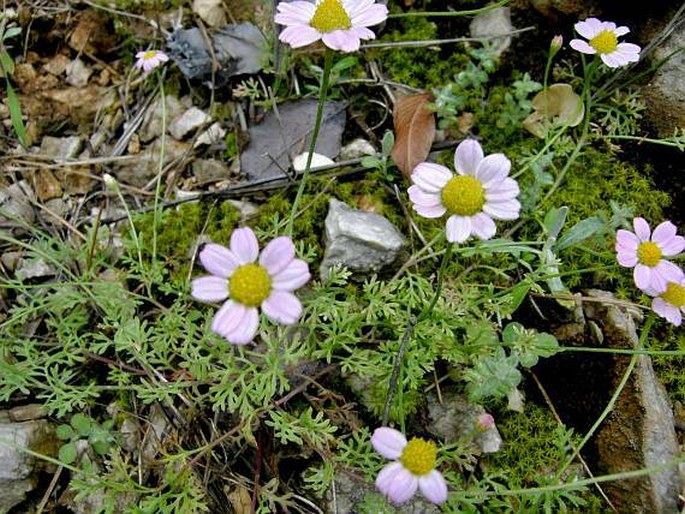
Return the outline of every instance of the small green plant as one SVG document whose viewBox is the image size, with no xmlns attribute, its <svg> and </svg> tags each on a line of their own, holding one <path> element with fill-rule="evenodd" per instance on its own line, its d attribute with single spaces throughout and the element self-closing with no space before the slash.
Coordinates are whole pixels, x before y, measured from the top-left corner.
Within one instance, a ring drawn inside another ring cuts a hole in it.
<svg viewBox="0 0 685 514">
<path fill-rule="evenodd" d="M 94 419 L 82 413 L 77 413 L 72 416 L 69 424 L 62 424 L 57 427 L 56 435 L 61 440 L 66 442 L 60 447 L 58 455 L 59 460 L 65 464 L 71 464 L 75 462 L 78 456 L 78 448 L 77 443 L 81 440 L 86 440 L 96 455 L 102 457 L 108 454 L 111 446 L 115 441 L 115 437 L 113 433 L 114 424 L 114 420 L 109 419 L 100 424 Z"/>
<path fill-rule="evenodd" d="M 26 132 L 22 116 L 20 103 L 11 82 L 11 77 L 14 72 L 14 61 L 8 51 L 10 49 L 6 45 L 7 41 L 18 36 L 21 32 L 21 28 L 17 27 L 7 27 L 7 19 L 4 13 L 0 13 L 0 72 L 5 82 L 5 86 L 7 94 L 7 102 L 14 131 L 21 144 L 25 144 L 26 140 Z"/>
</svg>

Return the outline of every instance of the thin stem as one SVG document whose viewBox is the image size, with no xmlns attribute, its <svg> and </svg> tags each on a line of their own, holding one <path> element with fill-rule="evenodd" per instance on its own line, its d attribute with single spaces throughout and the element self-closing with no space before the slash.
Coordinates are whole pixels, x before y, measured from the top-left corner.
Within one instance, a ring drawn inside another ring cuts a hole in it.
<svg viewBox="0 0 685 514">
<path fill-rule="evenodd" d="M 332 64 L 333 53 L 330 49 L 326 49 L 324 60 L 324 66 L 315 120 L 305 168 L 303 172 L 295 199 L 293 203 L 286 231 L 289 236 L 292 236 L 293 224 L 298 211 L 298 206 L 301 200 L 309 175 L 313 156 L 323 116 L 323 112 L 326 98 Z"/>
<path fill-rule="evenodd" d="M 440 296 L 446 268 L 447 264 L 451 257 L 454 246 L 454 244 L 448 242 L 441 264 L 438 274 L 437 282 L 433 298 L 427 307 L 420 313 L 418 320 L 421 321 L 427 317 L 435 306 Z"/>
<path fill-rule="evenodd" d="M 559 480 L 562 475 L 575 459 L 585 445 L 595 433 L 601 424 L 614 408 L 615 404 L 626 385 L 637 363 L 639 355 L 637 353 L 632 355 L 631 359 L 621 380 L 604 410 L 566 461 L 556 473 L 556 479 Z M 654 316 L 650 314 L 647 318 L 644 326 L 641 332 L 637 345 L 637 351 L 643 348 L 654 320 Z"/>
<path fill-rule="evenodd" d="M 554 183 L 550 189 L 546 194 L 543 201 L 548 200 L 558 188 L 562 182 L 568 170 L 580 154 L 586 142 L 589 131 L 591 112 L 592 96 L 590 92 L 593 74 L 597 66 L 596 61 L 587 66 L 584 57 L 582 60 L 585 73 L 585 78 L 583 90 L 583 95 L 585 98 L 585 116 L 581 135 L 572 153 L 562 169 L 559 173 Z"/>
<path fill-rule="evenodd" d="M 152 233 L 152 253 L 151 264 L 155 262 L 157 250 L 157 231 L 161 216 L 161 210 L 159 205 L 159 201 L 161 185 L 161 177 L 163 172 L 166 140 L 166 119 L 167 115 L 166 110 L 165 94 L 163 77 L 162 73 L 158 73 L 160 91 L 161 109 L 161 117 L 162 127 L 160 141 L 160 152 L 156 182 L 154 202 L 154 211 Z"/>
<path fill-rule="evenodd" d="M 508 0 L 501 0 L 500 2 L 478 9 L 458 11 L 415 11 L 404 13 L 389 14 L 387 19 L 400 18 L 423 17 L 449 17 L 468 16 L 475 15 L 489 11 L 505 5 L 510 1 Z"/>
<path fill-rule="evenodd" d="M 410 316 L 406 326 L 394 364 L 389 384 L 388 394 L 384 408 L 382 423 L 382 426 L 387 426 L 390 414 L 390 408 L 393 401 L 395 392 L 399 383 L 399 378 L 405 351 L 417 320 L 415 316 Z M 404 425 L 404 419 L 402 419 L 400 424 Z"/>
</svg>

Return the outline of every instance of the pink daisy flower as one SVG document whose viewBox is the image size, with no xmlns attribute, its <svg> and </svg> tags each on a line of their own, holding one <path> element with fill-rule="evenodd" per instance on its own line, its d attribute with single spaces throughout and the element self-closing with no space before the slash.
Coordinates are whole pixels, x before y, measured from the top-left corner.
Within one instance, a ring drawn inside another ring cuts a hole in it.
<svg viewBox="0 0 685 514">
<path fill-rule="evenodd" d="M 148 50 L 136 53 L 137 62 L 134 64 L 134 68 L 141 69 L 146 73 L 159 66 L 163 63 L 168 61 L 169 57 L 164 52 L 157 50 Z"/>
<path fill-rule="evenodd" d="M 624 267 L 634 267 L 634 281 L 639 288 L 645 291 L 652 290 L 656 293 L 661 293 L 666 290 L 668 282 L 677 282 L 682 274 L 680 267 L 662 258 L 666 256 L 674 256 L 685 249 L 685 238 L 676 235 L 676 226 L 669 221 L 665 221 L 658 225 L 652 234 L 648 224 L 643 218 L 637 217 L 633 219 L 634 233 L 623 229 L 617 231 L 615 247 L 619 264 Z"/>
<path fill-rule="evenodd" d="M 361 39 L 375 39 L 375 34 L 366 27 L 378 24 L 386 20 L 388 13 L 387 7 L 372 0 L 317 0 L 313 2 L 296 0 L 291 2 L 280 2 L 277 7 L 278 12 L 275 17 L 275 22 L 285 26 L 279 36 L 280 40 L 295 48 L 299 48 L 320 40 L 329 48 L 346 52 L 351 52 L 359 49 Z"/>
<path fill-rule="evenodd" d="M 402 433 L 394 429 L 386 427 L 376 428 L 370 442 L 376 451 L 384 457 L 395 461 L 383 467 L 378 475 L 375 483 L 378 490 L 388 498 L 393 504 L 401 504 L 407 501 L 420 489 L 424 497 L 433 503 L 441 505 L 447 498 L 447 485 L 441 473 L 435 469 L 437 450 L 435 443 L 419 438 L 413 438 L 408 441 Z"/>
<path fill-rule="evenodd" d="M 479 143 L 472 139 L 466 139 L 456 148 L 454 163 L 457 174 L 455 175 L 447 168 L 437 164 L 425 162 L 418 164 L 410 177 L 414 185 L 409 187 L 408 193 L 414 209 L 420 215 L 427 218 L 438 218 L 447 213 L 449 217 L 446 223 L 446 237 L 449 242 L 464 242 L 472 235 L 484 240 L 492 238 L 497 230 L 493 219 L 510 220 L 518 218 L 521 206 L 516 198 L 519 193 L 519 187 L 516 181 L 508 176 L 511 166 L 509 159 L 501 153 L 485 156 Z"/>
<path fill-rule="evenodd" d="M 217 244 L 206 244 L 199 255 L 202 266 L 212 274 L 194 279 L 192 283 L 192 296 L 200 302 L 225 302 L 215 315 L 211 327 L 213 331 L 225 337 L 231 344 L 244 345 L 252 341 L 256 334 L 259 324 L 258 306 L 274 322 L 286 325 L 294 324 L 301 317 L 302 305 L 292 292 L 303 285 L 311 278 L 307 263 L 295 257 L 295 249 L 291 239 L 285 236 L 279 237 L 270 242 L 260 254 L 257 240 L 253 231 L 246 227 L 233 230 L 230 241 L 230 249 Z"/>
<path fill-rule="evenodd" d="M 655 297 L 652 302 L 652 310 L 657 314 L 676 326 L 680 326 L 682 322 L 682 316 L 685 311 L 685 275 L 681 272 L 681 278 L 676 281 L 672 281 L 668 283 L 664 292 L 657 294 L 652 290 L 646 292 Z"/>
<path fill-rule="evenodd" d="M 616 68 L 639 60 L 640 46 L 630 43 L 619 43 L 617 38 L 630 32 L 629 28 L 624 26 L 618 27 L 612 22 L 603 22 L 595 18 L 589 18 L 584 21 L 579 22 L 574 25 L 575 30 L 588 41 L 580 39 L 572 39 L 569 44 L 572 48 L 582 53 L 589 54 L 598 54 L 603 62 L 609 67 Z"/>
</svg>

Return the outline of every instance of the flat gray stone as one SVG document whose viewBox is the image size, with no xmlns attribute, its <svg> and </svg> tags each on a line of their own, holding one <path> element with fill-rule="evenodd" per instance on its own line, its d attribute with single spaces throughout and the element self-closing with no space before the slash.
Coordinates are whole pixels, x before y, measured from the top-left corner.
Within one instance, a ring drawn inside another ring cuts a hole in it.
<svg viewBox="0 0 685 514">
<path fill-rule="evenodd" d="M 11 422 L 0 422 L 0 512 L 6 512 L 16 505 L 24 501 L 26 493 L 34 488 L 37 482 L 37 474 L 40 470 L 51 466 L 22 450 L 24 448 L 40 453 L 52 456 L 56 455 L 57 442 L 53 426 L 46 420 L 33 420 L 19 423 Z M 7 419 L 6 412 L 0 418 Z M 5 444 L 4 441 L 9 441 L 12 446 Z"/>
<path fill-rule="evenodd" d="M 292 102 L 285 102 L 278 106 L 278 115 L 274 112 L 269 112 L 261 123 L 249 128 L 249 137 L 250 143 L 240 157 L 241 169 L 249 181 L 287 176 L 293 157 L 309 150 L 318 101 L 310 99 L 305 99 Z M 346 116 L 345 114 L 346 102 L 325 102 L 322 122 L 314 152 L 333 158 L 339 154 Z"/>
<path fill-rule="evenodd" d="M 7 235 L 12 234 L 15 230 L 21 232 L 29 225 L 35 221 L 36 216 L 31 201 L 35 199 L 35 194 L 29 184 L 26 180 L 22 180 L 0 190 L 0 234 Z"/>
<path fill-rule="evenodd" d="M 404 237 L 395 226 L 382 216 L 351 208 L 344 203 L 332 198 L 329 203 L 329 211 L 325 221 L 326 248 L 320 271 L 322 281 L 326 278 L 330 267 L 337 264 L 342 264 L 355 275 L 365 275 L 383 271 L 395 264 L 406 245 L 406 241 Z"/>
<path fill-rule="evenodd" d="M 511 22 L 511 12 L 509 7 L 500 7 L 476 15 L 472 20 L 469 27 L 472 38 L 473 37 L 503 36 L 490 40 L 493 45 L 493 52 L 498 57 L 509 48 L 511 41 L 511 36 L 507 35 L 513 30 L 513 26 Z"/>
<path fill-rule="evenodd" d="M 184 109 L 183 105 L 179 99 L 173 96 L 166 95 L 164 105 L 166 110 L 164 113 L 161 98 L 156 99 L 146 112 L 138 132 L 139 138 L 142 143 L 147 143 L 162 135 L 163 122 L 166 122 L 167 130 L 171 122 L 181 115 Z"/>
<path fill-rule="evenodd" d="M 177 140 L 181 140 L 202 126 L 210 120 L 210 116 L 200 109 L 196 107 L 192 107 L 187 110 L 179 117 L 172 122 L 169 127 L 169 133 Z"/>
<path fill-rule="evenodd" d="M 76 158 L 83 147 L 83 141 L 78 136 L 73 136 L 61 138 L 50 136 L 44 136 L 41 142 L 40 151 L 40 155 L 51 157 L 57 159 L 61 159 Z"/>
</svg>

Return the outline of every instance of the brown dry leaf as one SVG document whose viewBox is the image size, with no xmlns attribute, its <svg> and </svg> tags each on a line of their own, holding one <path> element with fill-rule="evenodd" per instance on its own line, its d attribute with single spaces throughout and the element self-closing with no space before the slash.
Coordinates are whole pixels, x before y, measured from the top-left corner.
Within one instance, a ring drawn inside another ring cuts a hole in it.
<svg viewBox="0 0 685 514">
<path fill-rule="evenodd" d="M 395 132 L 395 142 L 391 154 L 393 160 L 397 167 L 409 178 L 415 166 L 427 158 L 435 135 L 435 119 L 433 111 L 429 109 L 427 104 L 434 99 L 428 92 L 422 94 L 405 96 L 397 99 L 393 116 Z"/>
</svg>

